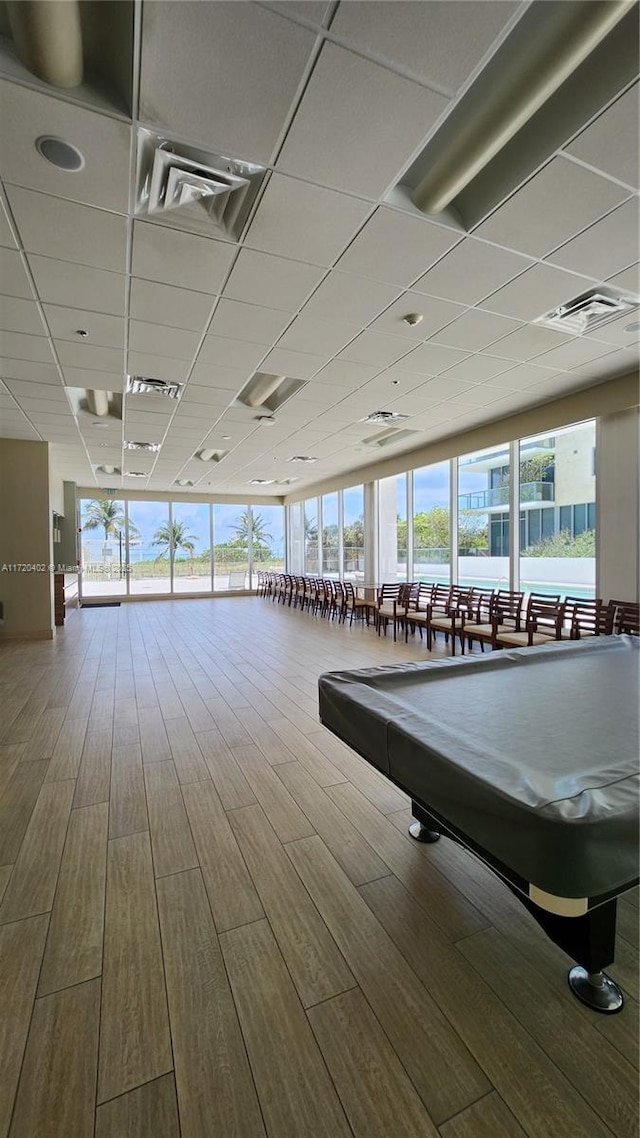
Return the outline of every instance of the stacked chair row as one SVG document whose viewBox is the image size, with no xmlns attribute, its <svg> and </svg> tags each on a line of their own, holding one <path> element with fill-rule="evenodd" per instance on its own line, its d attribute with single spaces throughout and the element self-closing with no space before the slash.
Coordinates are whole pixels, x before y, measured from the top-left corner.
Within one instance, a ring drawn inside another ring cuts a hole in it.
<svg viewBox="0 0 640 1138">
<path fill-rule="evenodd" d="M 426 634 L 427 649 L 431 650 L 438 633 L 443 634 L 453 656 L 458 642 L 463 653 L 478 642 L 483 653 L 487 644 L 494 650 L 511 647 L 528 647 L 550 642 L 617 633 L 640 634 L 640 607 L 637 603 L 568 596 L 561 600 L 560 595 L 468 588 L 424 582 L 380 585 L 374 598 L 360 597 L 351 582 L 326 578 L 290 575 L 285 573 L 261 573 L 257 593 L 283 604 L 342 622 L 356 618 L 374 626 L 378 634 L 392 626 L 394 641 L 402 630 L 407 643 L 409 632 Z"/>
</svg>

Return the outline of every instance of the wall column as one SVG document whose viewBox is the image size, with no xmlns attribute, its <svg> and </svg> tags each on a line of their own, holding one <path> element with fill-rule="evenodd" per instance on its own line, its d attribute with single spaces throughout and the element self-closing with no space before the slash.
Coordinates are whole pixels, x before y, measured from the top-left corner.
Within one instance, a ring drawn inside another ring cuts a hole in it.
<svg viewBox="0 0 640 1138">
<path fill-rule="evenodd" d="M 0 639 L 51 639 L 53 635 L 53 579 L 52 513 L 50 496 L 49 449 L 48 443 L 0 438 L 0 577 L 0 598 L 3 608 Z"/>
<path fill-rule="evenodd" d="M 637 602 L 639 598 L 640 490 L 640 408 L 634 408 L 601 417 L 597 424 L 596 457 L 597 558 L 596 563 L 596 593 L 605 600 L 613 599 Z"/>
</svg>

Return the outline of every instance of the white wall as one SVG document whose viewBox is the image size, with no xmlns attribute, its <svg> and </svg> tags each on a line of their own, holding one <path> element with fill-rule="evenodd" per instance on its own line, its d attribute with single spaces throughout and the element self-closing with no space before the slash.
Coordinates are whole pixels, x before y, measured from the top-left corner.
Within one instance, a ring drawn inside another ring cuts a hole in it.
<svg viewBox="0 0 640 1138">
<path fill-rule="evenodd" d="M 625 411 L 603 416 L 598 422 L 596 495 L 598 535 L 598 551 L 597 594 L 606 600 L 612 598 L 637 602 L 639 598 L 640 492 L 640 410 L 636 407 Z"/>
</svg>

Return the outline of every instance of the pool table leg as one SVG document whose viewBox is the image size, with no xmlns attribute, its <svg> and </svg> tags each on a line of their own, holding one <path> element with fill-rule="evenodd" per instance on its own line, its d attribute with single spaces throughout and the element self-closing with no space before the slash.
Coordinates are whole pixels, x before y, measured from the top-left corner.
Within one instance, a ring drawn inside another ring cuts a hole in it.
<svg viewBox="0 0 640 1138">
<path fill-rule="evenodd" d="M 623 1004 L 623 994 L 619 987 L 602 969 L 614 961 L 617 899 L 613 898 L 580 917 L 566 917 L 550 913 L 522 897 L 521 899 L 551 940 L 578 963 L 568 971 L 568 982 L 574 995 L 582 1002 L 597 1012 L 612 1014 L 621 1011 Z"/>
<path fill-rule="evenodd" d="M 432 821 L 427 813 L 416 803 L 412 801 L 412 814 L 415 819 L 408 828 L 409 835 L 417 841 L 428 843 L 436 842 L 441 836 L 439 832 L 429 828 Z"/>
</svg>

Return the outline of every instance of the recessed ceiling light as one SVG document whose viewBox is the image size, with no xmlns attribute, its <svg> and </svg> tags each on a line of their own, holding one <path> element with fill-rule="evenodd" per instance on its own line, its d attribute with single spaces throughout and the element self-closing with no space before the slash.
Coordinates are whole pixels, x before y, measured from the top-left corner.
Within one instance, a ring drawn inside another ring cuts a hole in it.
<svg viewBox="0 0 640 1138">
<path fill-rule="evenodd" d="M 78 329 L 75 334 L 82 338 L 87 338 L 89 334 L 87 330 L 83 329 Z"/>
<path fill-rule="evenodd" d="M 401 318 L 403 322 L 410 326 L 414 326 L 420 323 L 423 319 L 423 315 L 418 313 L 410 313 Z"/>
<path fill-rule="evenodd" d="M 185 384 L 174 382 L 169 382 L 164 380 L 148 377 L 127 375 L 126 393 L 137 395 L 160 395 L 174 399 L 178 399 Z"/>
<path fill-rule="evenodd" d="M 124 441 L 124 450 L 138 450 L 151 452 L 155 452 L 159 451 L 161 447 L 161 443 L 155 443 L 132 441 Z"/>
<path fill-rule="evenodd" d="M 35 141 L 36 148 L 43 158 L 56 167 L 67 172 L 77 172 L 84 167 L 85 161 L 81 152 L 74 145 L 54 136 L 41 136 Z"/>
<path fill-rule="evenodd" d="M 232 436 L 225 435 L 220 437 L 222 438 L 222 441 L 230 441 L 231 437 Z"/>
</svg>

